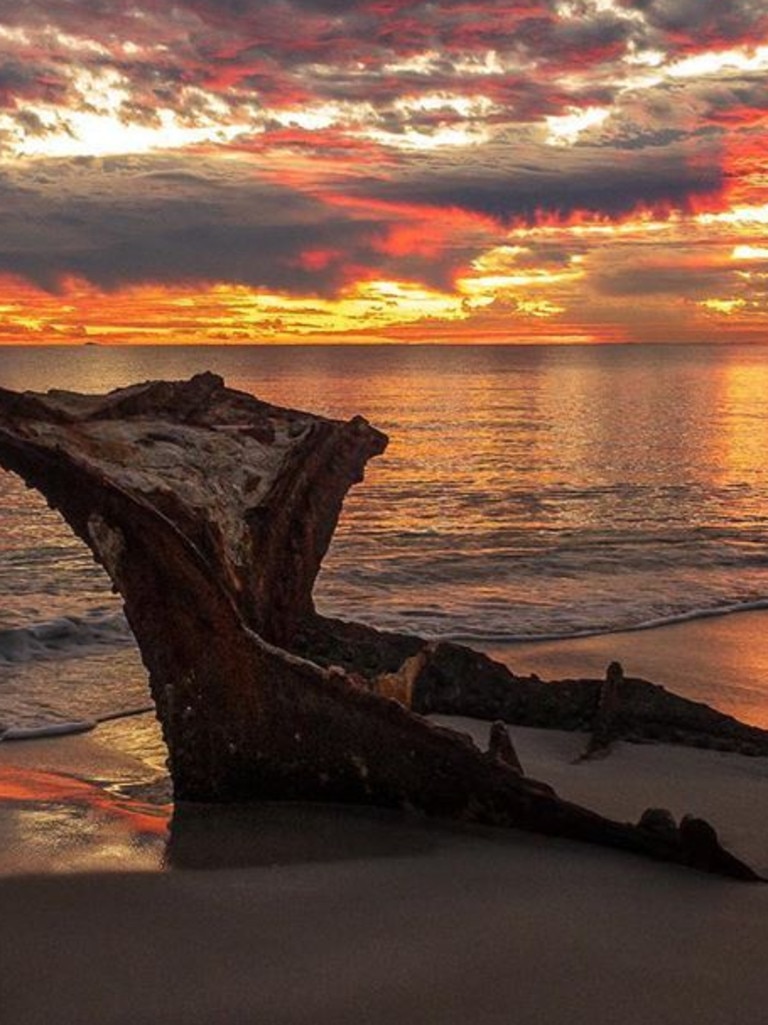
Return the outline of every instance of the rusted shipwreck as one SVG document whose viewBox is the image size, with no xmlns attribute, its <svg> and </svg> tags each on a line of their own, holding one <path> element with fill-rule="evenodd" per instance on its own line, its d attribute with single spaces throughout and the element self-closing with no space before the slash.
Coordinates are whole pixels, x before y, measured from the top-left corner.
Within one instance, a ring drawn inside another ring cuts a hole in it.
<svg viewBox="0 0 768 1025">
<path fill-rule="evenodd" d="M 617 822 L 559 798 L 548 785 L 524 776 L 502 728 L 496 725 L 490 750 L 482 753 L 469 738 L 429 722 L 418 711 L 460 712 L 527 724 L 595 729 L 599 747 L 621 734 L 663 736 L 768 754 L 768 734 L 660 690 L 646 691 L 631 716 L 618 699 L 616 679 L 552 684 L 515 676 L 504 667 L 469 649 L 376 630 L 318 616 L 311 593 L 349 486 L 361 479 L 367 460 L 384 451 L 388 439 L 361 418 L 341 422 L 277 407 L 226 387 L 221 378 L 207 372 L 182 382 L 151 381 L 97 396 L 54 391 L 43 394 L 0 391 L 0 463 L 40 491 L 92 551 L 125 601 L 125 612 L 139 646 L 169 754 L 168 762 L 177 801 L 319 800 L 399 807 L 476 823 L 519 828 L 597 843 L 744 879 L 757 878 L 751 869 L 721 847 L 712 829 L 698 819 L 684 819 L 678 828 L 662 815 L 646 814 L 637 825 Z"/>
</svg>

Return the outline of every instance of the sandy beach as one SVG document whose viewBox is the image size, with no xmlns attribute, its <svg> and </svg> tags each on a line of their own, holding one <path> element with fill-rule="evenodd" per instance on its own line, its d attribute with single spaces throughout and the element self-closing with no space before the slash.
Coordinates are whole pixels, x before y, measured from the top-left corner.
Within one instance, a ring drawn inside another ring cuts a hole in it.
<svg viewBox="0 0 768 1025">
<path fill-rule="evenodd" d="M 121 747 L 119 732 L 108 726 L 82 736 L 0 745 L 0 778 L 3 782 L 0 901 L 4 932 L 2 1004 L 8 1022 L 119 1025 L 131 1023 L 468 1023 L 689 1023 L 712 1025 L 761 1019 L 768 993 L 762 958 L 768 938 L 768 887 L 737 883 L 588 846 L 509 831 L 470 829 L 365 809 L 274 804 L 245 809 L 184 809 L 172 819 L 156 770 Z M 649 804 L 708 817 L 734 852 L 768 873 L 768 830 L 763 813 L 768 795 L 767 760 L 657 745 L 618 745 L 607 759 L 573 764 L 585 741 L 582 735 L 513 728 L 514 741 L 527 774 L 549 781 L 561 795 L 618 818 L 635 820 Z M 676 628 L 675 636 L 709 636 L 713 651 L 721 650 L 724 629 L 738 638 L 748 626 L 745 616 Z M 488 725 L 472 720 L 441 719 L 485 744 Z"/>
<path fill-rule="evenodd" d="M 336 826 L 343 837 L 360 827 L 369 841 L 366 855 L 217 871 L 26 877 L 0 882 L 7 950 L 4 954 L 2 996 L 5 1020 L 26 1023 L 76 1022 L 96 1025 L 250 1023 L 457 1023 L 549 1025 L 618 1021 L 632 1025 L 712 1025 L 761 1019 L 765 1004 L 766 891 L 563 843 L 546 842 L 531 836 L 469 836 L 341 816 Z"/>
</svg>

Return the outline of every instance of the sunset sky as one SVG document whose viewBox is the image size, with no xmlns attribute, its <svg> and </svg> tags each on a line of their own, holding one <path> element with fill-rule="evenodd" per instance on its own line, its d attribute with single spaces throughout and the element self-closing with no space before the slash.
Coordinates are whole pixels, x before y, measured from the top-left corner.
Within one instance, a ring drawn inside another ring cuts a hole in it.
<svg viewBox="0 0 768 1025">
<path fill-rule="evenodd" d="M 0 342 L 593 342 L 768 341 L 768 6 L 764 0 L 440 0 L 430 3 L 383 0 L 0 0 Z"/>
</svg>

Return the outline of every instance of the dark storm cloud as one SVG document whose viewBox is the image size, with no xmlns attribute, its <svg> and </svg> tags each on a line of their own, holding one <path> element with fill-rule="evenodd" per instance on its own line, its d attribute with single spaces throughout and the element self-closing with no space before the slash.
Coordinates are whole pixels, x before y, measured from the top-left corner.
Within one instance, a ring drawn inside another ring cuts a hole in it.
<svg viewBox="0 0 768 1025">
<path fill-rule="evenodd" d="M 0 5 L 0 25 L 26 29 L 58 29 L 77 35 L 83 33 L 99 39 L 116 38 L 119 32 L 121 38 L 130 38 L 129 32 L 141 35 L 143 31 L 142 27 L 155 20 L 153 13 L 158 7 L 150 0 L 139 0 L 135 3 L 130 0 L 1 0 Z M 172 18 L 172 7 L 163 17 L 164 22 Z"/>
<path fill-rule="evenodd" d="M 553 57 L 564 51 L 572 51 L 580 54 L 583 60 L 591 60 L 595 57 L 614 56 L 621 52 L 632 35 L 632 27 L 628 22 L 608 13 L 602 13 L 590 19 L 586 18 L 564 22 L 555 22 L 552 27 L 549 48 Z"/>
<path fill-rule="evenodd" d="M 714 134 L 747 112 L 757 120 L 766 106 L 765 84 L 759 79 L 722 80 L 643 89 L 643 100 L 634 100 L 609 72 L 629 46 L 667 37 L 681 49 L 700 32 L 723 39 L 746 38 L 765 17 L 762 3 L 743 0 L 621 0 L 621 6 L 642 14 L 642 21 L 585 4 L 562 16 L 553 2 L 499 0 L 415 2 L 403 0 L 174 0 L 0 0 L 0 23 L 29 30 L 9 43 L 9 55 L 0 68 L 0 103 L 17 103 L 17 125 L 29 135 L 47 131 L 48 123 L 24 107 L 24 99 L 51 98 L 50 90 L 70 88 L 66 104 L 84 109 L 89 94 L 63 78 L 75 68 L 117 70 L 127 91 L 117 115 L 126 122 L 158 128 L 158 108 L 171 107 L 185 127 L 218 119 L 247 129 L 232 145 L 244 154 L 225 171 L 200 156 L 119 164 L 48 164 L 38 173 L 60 178 L 47 184 L 8 179 L 0 219 L 0 269 L 20 271 L 52 288 L 63 274 L 80 274 L 107 288 L 139 280 L 224 280 L 330 294 L 344 285 L 352 272 L 391 272 L 445 285 L 470 249 L 425 258 L 403 252 L 387 266 L 387 237 L 398 207 L 465 210 L 506 224 L 587 214 L 617 220 L 639 209 L 691 209 L 699 199 L 720 196 L 725 183 Z M 353 193 L 356 214 L 318 198 L 326 183 L 310 182 L 311 171 L 296 172 L 315 196 L 260 179 L 247 168 L 247 152 L 268 151 L 271 145 L 293 156 L 302 147 L 349 163 L 336 188 Z M 544 145 L 543 118 L 591 105 L 610 106 L 619 97 L 610 120 L 584 143 L 561 148 Z M 414 130 L 428 137 L 452 126 L 482 130 L 492 142 L 426 154 L 396 148 Z M 328 101 L 350 104 L 334 110 L 324 135 L 301 131 L 282 114 Z M 489 98 L 491 105 L 451 106 L 456 96 Z M 508 59 L 513 71 L 484 63 L 489 50 Z M 216 93 L 229 107 L 212 109 L 210 93 Z M 67 34 L 97 45 L 73 45 Z M 430 105 L 416 102 L 429 93 Z"/>
<path fill-rule="evenodd" d="M 22 129 L 27 136 L 34 137 L 43 137 L 51 134 L 51 127 L 45 124 L 40 117 L 33 112 L 26 110 L 21 110 L 16 117 L 16 122 Z"/>
<path fill-rule="evenodd" d="M 758 42 L 768 23 L 768 14 L 764 0 L 620 0 L 622 6 L 627 9 L 641 12 L 649 28 L 693 49 L 719 42 L 725 44 L 744 41 Z"/>
<path fill-rule="evenodd" d="M 702 105 L 702 116 L 717 124 L 725 124 L 746 125 L 763 120 L 768 114 L 768 83 L 763 75 L 752 75 L 731 76 L 721 81 L 707 82 L 695 88 L 692 92 Z"/>
<path fill-rule="evenodd" d="M 616 131 L 602 144 L 608 148 L 628 150 L 641 150 L 651 148 L 665 148 L 691 137 L 691 132 L 678 128 L 661 128 L 653 130 L 640 130 L 635 126 L 630 126 L 624 133 Z M 695 135 L 710 135 L 717 129 L 700 129 Z"/>
<path fill-rule="evenodd" d="M 0 107 L 7 107 L 19 101 L 40 101 L 52 103 L 63 102 L 67 99 L 68 87 L 66 79 L 58 69 L 44 62 L 24 61 L 8 57 L 0 60 Z"/>
<path fill-rule="evenodd" d="M 0 4 L 0 24 L 42 30 L 48 27 L 94 38 L 108 47 L 118 47 L 125 40 L 146 44 L 174 42 L 189 77 L 210 75 L 215 79 L 216 65 L 246 66 L 260 47 L 264 59 L 276 62 L 286 72 L 319 62 L 333 68 L 362 59 L 371 72 L 393 60 L 429 50 L 447 57 L 488 50 L 535 59 L 539 65 L 556 65 L 561 73 L 621 57 L 630 42 L 657 44 L 665 39 L 669 45 L 692 49 L 705 42 L 758 41 L 768 19 L 763 0 L 618 0 L 621 8 L 643 14 L 642 24 L 621 16 L 620 11 L 599 10 L 585 4 L 565 15 L 553 1 L 511 3 L 506 0 L 442 0 L 418 3 L 387 0 L 181 0 L 171 4 L 150 0 L 6 0 Z"/>
<path fill-rule="evenodd" d="M 590 139 L 591 145 L 627 151 L 652 149 L 683 152 L 709 146 L 712 159 L 719 163 L 727 147 L 733 146 L 744 129 L 758 127 L 768 119 L 768 84 L 764 74 L 729 67 L 719 75 L 710 75 L 663 82 L 638 92 L 626 93 L 612 106 L 610 117 Z"/>
<path fill-rule="evenodd" d="M 570 266 L 572 259 L 582 248 L 570 242 L 568 247 L 551 243 L 534 243 L 526 248 L 522 253 L 516 254 L 514 264 L 516 268 L 537 268 L 560 269 Z"/>
<path fill-rule="evenodd" d="M 21 176 L 8 171 L 0 176 L 0 272 L 20 274 L 48 290 L 56 290 L 65 276 L 80 276 L 107 290 L 137 283 L 227 282 L 307 294 L 332 295 L 360 273 L 385 272 L 391 267 L 383 246 L 394 221 L 385 217 L 354 217 L 291 188 L 257 179 L 249 165 L 228 161 L 223 170 L 203 161 L 164 157 L 129 157 L 123 158 L 38 162 L 34 171 Z M 414 279 L 434 284 L 446 284 L 459 256 L 453 251 L 444 257 L 408 257 L 408 268 Z"/>
<path fill-rule="evenodd" d="M 539 65 L 540 74 L 542 62 L 557 64 L 560 72 L 617 58 L 622 55 L 636 31 L 631 22 L 607 11 L 597 13 L 584 11 L 580 17 L 557 17 L 550 13 L 540 11 L 536 16 L 509 18 L 484 26 L 482 18 L 467 20 L 463 27 L 453 32 L 450 38 L 452 46 L 460 49 L 462 45 L 474 48 L 479 46 L 535 59 Z"/>
<path fill-rule="evenodd" d="M 667 259 L 653 263 L 600 269 L 590 275 L 590 283 L 593 290 L 601 295 L 609 297 L 646 297 L 656 295 L 671 295 L 692 298 L 703 298 L 732 290 L 734 281 L 734 270 L 717 265 L 708 267 L 682 260 L 678 262 Z"/>
<path fill-rule="evenodd" d="M 263 12 L 269 1 L 261 0 L 182 0 L 182 5 L 198 11 L 207 11 L 222 12 L 231 17 L 251 17 Z M 371 5 L 364 0 L 304 0 L 293 0 L 293 2 L 276 2 L 272 1 L 272 6 L 290 8 L 295 11 L 300 11 L 343 16 Z"/>
<path fill-rule="evenodd" d="M 427 50 L 447 58 L 490 48 L 496 51 L 534 52 L 538 59 L 558 60 L 563 72 L 572 57 L 576 65 L 612 52 L 627 39 L 628 23 L 608 12 L 564 19 L 554 15 L 549 3 L 511 3 L 494 0 L 467 2 L 400 3 L 380 0 L 356 3 L 315 0 L 179 0 L 175 4 L 122 0 L 29 0 L 25 3 L 0 5 L 0 24 L 40 29 L 57 28 L 102 42 L 106 47 L 117 47 L 126 40 L 145 44 L 175 42 L 177 58 L 184 60 L 188 76 L 215 74 L 218 64 L 235 69 L 259 58 L 279 64 L 285 72 L 318 62 L 334 68 L 362 58 L 372 73 L 394 60 Z"/>
<path fill-rule="evenodd" d="M 718 195 L 724 186 L 723 172 L 714 153 L 695 153 L 684 147 L 633 154 L 631 161 L 624 153 L 584 146 L 568 150 L 552 147 L 542 148 L 523 164 L 518 153 L 493 147 L 479 148 L 484 157 L 454 163 L 433 160 L 405 173 L 396 181 L 368 181 L 364 187 L 369 194 L 385 200 L 458 208 L 492 217 L 504 222 L 534 222 L 542 215 L 565 219 L 581 211 L 616 219 L 639 209 L 689 208 L 695 197 Z"/>
<path fill-rule="evenodd" d="M 33 81 L 47 83 L 78 67 L 98 71 L 112 67 L 122 75 L 131 94 L 123 109 L 124 119 L 150 124 L 152 106 L 167 106 L 194 120 L 188 86 L 215 93 L 232 108 L 246 101 L 276 110 L 329 101 L 367 105 L 376 115 L 405 122 L 413 115 L 392 109 L 399 99 L 440 92 L 487 97 L 500 106 L 493 119 L 536 120 L 574 104 L 609 103 L 614 92 L 604 81 L 566 83 L 568 73 L 619 57 L 626 47 L 632 25 L 610 12 L 584 12 L 580 17 L 558 18 L 551 3 L 449 0 L 427 3 L 372 0 L 353 4 L 323 0 L 178 0 L 174 5 L 147 0 L 27 0 L 21 4 L 0 3 L 0 22 L 34 32 L 29 44 L 14 43 L 21 67 L 48 55 L 48 68 Z M 496 75 L 470 65 L 475 58 L 482 62 L 489 50 L 511 60 L 517 71 Z M 81 49 L 69 54 L 58 32 L 97 42 L 104 51 Z M 5 103 L 24 102 L 22 82 L 11 83 Z M 126 51 L 125 42 L 136 44 L 141 52 Z M 407 62 L 418 55 L 420 63 L 408 66 Z"/>
</svg>

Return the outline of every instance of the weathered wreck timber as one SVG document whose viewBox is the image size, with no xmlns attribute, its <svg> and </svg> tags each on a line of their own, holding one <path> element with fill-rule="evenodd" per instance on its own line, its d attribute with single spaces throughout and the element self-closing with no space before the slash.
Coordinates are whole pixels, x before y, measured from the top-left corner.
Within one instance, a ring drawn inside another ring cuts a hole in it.
<svg viewBox="0 0 768 1025">
<path fill-rule="evenodd" d="M 41 491 L 91 549 L 124 599 L 126 614 L 140 648 L 169 753 L 169 764 L 177 800 L 214 801 L 269 799 L 325 800 L 410 808 L 472 822 L 518 827 L 617 847 L 743 879 L 757 878 L 749 868 L 722 848 L 708 825 L 695 821 L 664 829 L 615 822 L 557 797 L 549 786 L 521 776 L 497 732 L 491 757 L 478 750 L 469 738 L 432 724 L 397 701 L 378 694 L 364 672 L 324 665 L 291 652 L 321 624 L 312 607 L 312 586 L 350 484 L 360 479 L 367 459 L 384 449 L 387 439 L 359 417 L 346 424 L 276 407 L 224 387 L 222 379 L 207 373 L 185 382 L 151 382 L 99 396 L 0 392 L 0 463 Z M 434 656 L 418 639 L 409 645 L 412 667 L 391 667 L 418 691 L 421 673 L 433 671 Z"/>
<path fill-rule="evenodd" d="M 413 682 L 412 707 L 424 714 L 436 712 L 503 720 L 507 723 L 535 727 L 585 731 L 592 734 L 591 749 L 607 748 L 614 740 L 625 740 L 638 743 L 663 742 L 764 757 L 768 756 L 768 731 L 744 723 L 705 704 L 687 699 L 657 684 L 638 678 L 624 676 L 618 663 L 610 667 L 605 679 L 569 679 L 549 682 L 533 677 L 514 676 L 507 667 L 484 655 L 456 645 L 442 644 L 430 647 Z"/>
<path fill-rule="evenodd" d="M 570 679 L 551 681 L 513 673 L 507 666 L 478 651 L 450 642 L 427 642 L 414 636 L 380 632 L 369 626 L 316 616 L 304 623 L 294 643 L 294 649 L 325 665 L 335 664 L 364 675 L 373 690 L 395 696 L 421 715 L 436 713 L 505 721 L 511 725 L 578 731 L 597 735 L 588 745 L 594 749 L 607 746 L 616 739 L 640 743 L 661 742 L 768 757 L 768 731 L 744 723 L 705 704 L 687 699 L 657 684 L 621 674 L 621 679 Z"/>
</svg>

